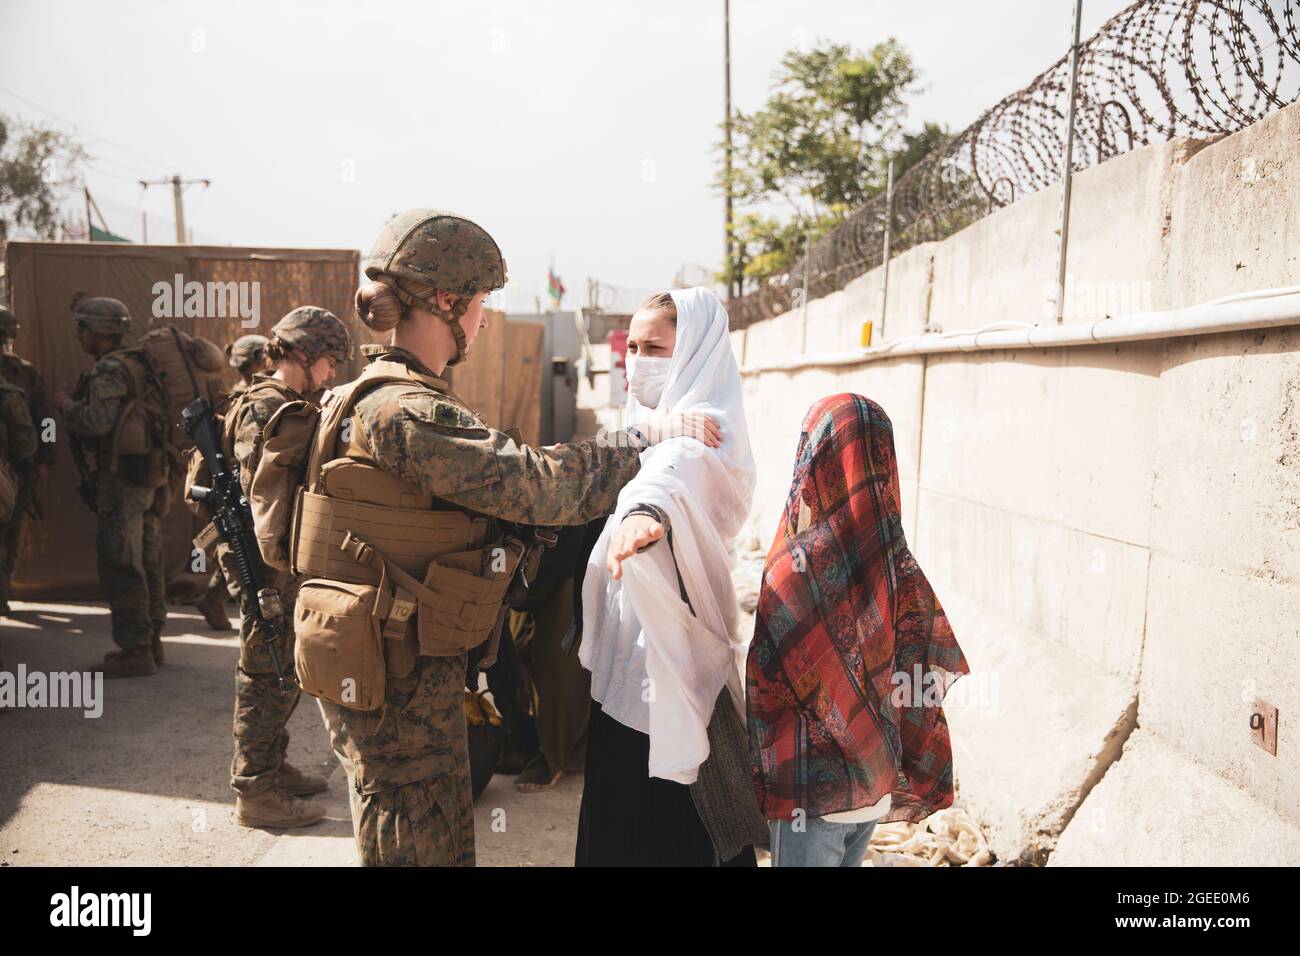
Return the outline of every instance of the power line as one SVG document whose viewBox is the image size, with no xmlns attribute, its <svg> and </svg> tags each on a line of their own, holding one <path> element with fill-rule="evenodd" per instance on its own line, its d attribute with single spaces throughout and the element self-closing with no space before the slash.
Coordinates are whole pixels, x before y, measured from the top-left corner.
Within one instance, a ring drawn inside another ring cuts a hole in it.
<svg viewBox="0 0 1300 956">
<path fill-rule="evenodd" d="M 73 121 L 7 88 L 0 86 L 0 92 L 5 94 L 37 110 L 70 127 L 80 135 L 85 135 L 98 140 L 107 145 L 134 156 L 150 165 L 163 169 L 175 168 L 174 164 L 166 163 L 138 152 Z"/>
</svg>

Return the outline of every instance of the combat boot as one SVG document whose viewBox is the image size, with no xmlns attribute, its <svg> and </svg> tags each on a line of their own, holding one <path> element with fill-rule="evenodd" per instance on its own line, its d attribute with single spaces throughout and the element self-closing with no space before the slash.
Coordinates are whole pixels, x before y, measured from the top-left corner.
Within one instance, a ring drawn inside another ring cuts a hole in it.
<svg viewBox="0 0 1300 956">
<path fill-rule="evenodd" d="M 220 631 L 233 629 L 226 608 L 226 595 L 218 588 L 211 588 L 194 606 L 200 612 L 209 628 Z"/>
<path fill-rule="evenodd" d="M 278 785 L 287 792 L 298 797 L 304 797 L 323 792 L 327 789 L 327 783 L 324 778 L 305 774 L 285 760 L 278 771 Z"/>
<path fill-rule="evenodd" d="M 296 798 L 281 787 L 276 786 L 256 795 L 248 796 L 237 794 L 235 819 L 240 826 L 256 828 L 291 828 L 308 826 L 319 822 L 325 815 L 324 807 L 313 801 Z"/>
<path fill-rule="evenodd" d="M 102 666 L 105 678 L 148 676 L 157 673 L 157 666 L 152 651 L 148 646 L 136 645 L 120 651 L 111 652 L 106 656 Z"/>
</svg>

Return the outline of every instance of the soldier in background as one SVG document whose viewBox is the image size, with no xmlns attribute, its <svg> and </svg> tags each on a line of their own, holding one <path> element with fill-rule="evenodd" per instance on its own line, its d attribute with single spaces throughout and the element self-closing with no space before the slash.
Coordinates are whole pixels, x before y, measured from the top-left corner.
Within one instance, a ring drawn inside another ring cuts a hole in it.
<svg viewBox="0 0 1300 956">
<path fill-rule="evenodd" d="M 230 365 L 239 372 L 242 382 L 233 387 L 229 395 L 235 395 L 252 384 L 256 374 L 267 370 L 269 364 L 266 357 L 267 337 L 255 334 L 250 334 L 241 337 L 225 348 Z"/>
<path fill-rule="evenodd" d="M 106 297 L 84 298 L 79 294 L 72 304 L 77 336 L 83 350 L 98 359 L 92 370 L 81 377 L 72 398 L 61 388 L 54 397 L 68 432 L 84 444 L 95 460 L 94 499 L 97 519 L 96 548 L 99 578 L 110 604 L 112 637 L 120 650 L 107 654 L 102 668 L 106 677 L 145 676 L 155 674 L 163 658 L 161 634 L 166 618 L 162 517 L 168 502 L 169 463 L 163 444 L 169 423 L 150 410 L 157 397 L 138 393 L 158 386 L 137 386 L 151 377 L 138 350 L 122 348 L 123 337 L 131 329 L 131 317 L 122 301 Z"/>
<path fill-rule="evenodd" d="M 0 377 L 0 469 L 5 473 L 0 479 L 7 484 L 2 506 L 15 509 L 21 506 L 20 495 L 21 484 L 28 478 L 37 444 L 36 430 L 31 421 L 26 399 L 21 390 Z M 9 708 L 0 706 L 0 714 L 7 713 Z M 4 670 L 4 661 L 0 658 L 0 670 Z M 4 548 L 4 541 L 0 538 L 0 548 Z M 0 560 L 7 560 L 1 552 Z M 4 613 L 9 612 L 6 605 Z"/>
<path fill-rule="evenodd" d="M 54 461 L 54 443 L 39 441 L 30 467 L 21 475 L 18 502 L 9 521 L 0 528 L 0 614 L 7 613 L 11 578 L 17 556 L 22 528 L 27 517 L 39 518 L 43 515 L 36 489 L 45 485 L 49 467 Z M 44 379 L 35 366 L 15 353 L 14 344 L 19 325 L 13 311 L 0 306 L 0 377 L 23 391 L 30 419 L 39 440 L 39 432 L 50 415 Z"/>
<path fill-rule="evenodd" d="M 257 596 L 241 594 L 240 657 L 237 670 L 231 786 L 236 792 L 236 822 L 247 827 L 301 827 L 317 823 L 324 815 L 324 807 L 303 798 L 327 789 L 325 779 L 302 773 L 285 759 L 289 736 L 286 726 L 301 695 L 296 683 L 288 692 L 279 690 L 264 635 L 257 630 L 253 604 Z M 285 404 L 313 399 L 351 357 L 351 339 L 344 322 L 323 308 L 307 306 L 294 309 L 274 326 L 264 354 L 274 370 L 253 375 L 251 384 L 236 392 L 223 418 L 223 451 L 229 461 L 238 462 L 241 483 L 246 496 L 263 454 L 266 425 Z M 293 582 L 288 572 L 278 572 L 270 583 L 280 594 L 286 615 L 293 619 Z M 278 660 L 290 667 L 294 658 L 291 626 L 277 650 Z M 223 559 L 229 560 L 225 544 L 217 545 Z M 282 495 L 291 498 L 294 488 L 282 488 Z"/>
<path fill-rule="evenodd" d="M 33 460 L 38 444 L 36 430 L 32 422 L 26 397 L 23 390 L 0 375 L 0 467 L 5 473 L 0 479 L 4 484 L 3 501 L 0 501 L 0 517 L 7 518 L 6 510 L 15 514 L 23 508 L 24 488 L 30 488 L 34 466 Z M 12 567 L 12 559 L 8 552 L 8 535 L 0 541 L 0 562 L 6 569 Z M 1 613 L 9 613 L 7 601 Z M 3 584 L 8 585 L 8 573 Z"/>
</svg>

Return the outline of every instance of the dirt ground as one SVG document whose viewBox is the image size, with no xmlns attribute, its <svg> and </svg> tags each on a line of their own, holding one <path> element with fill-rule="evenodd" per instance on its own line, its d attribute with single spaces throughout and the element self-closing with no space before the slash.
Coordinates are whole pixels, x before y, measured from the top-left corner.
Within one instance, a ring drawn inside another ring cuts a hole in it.
<svg viewBox="0 0 1300 956">
<path fill-rule="evenodd" d="M 0 866 L 62 865 L 356 865 L 344 774 L 332 752 L 315 701 L 304 695 L 290 723 L 290 759 L 301 769 L 328 777 L 327 819 L 298 832 L 250 830 L 234 824 L 234 796 L 228 785 L 237 637 L 210 631 L 191 607 L 172 607 L 164 637 L 167 661 L 157 676 L 103 682 L 103 715 L 88 719 L 80 709 L 15 709 L 0 713 Z M 476 804 L 476 841 L 479 866 L 571 866 L 582 777 L 567 777 L 546 793 L 519 794 L 511 777 L 496 776 Z M 13 602 L 14 612 L 0 622 L 0 657 L 11 674 L 21 662 L 31 671 L 93 670 L 112 645 L 107 607 L 101 605 Z"/>
</svg>

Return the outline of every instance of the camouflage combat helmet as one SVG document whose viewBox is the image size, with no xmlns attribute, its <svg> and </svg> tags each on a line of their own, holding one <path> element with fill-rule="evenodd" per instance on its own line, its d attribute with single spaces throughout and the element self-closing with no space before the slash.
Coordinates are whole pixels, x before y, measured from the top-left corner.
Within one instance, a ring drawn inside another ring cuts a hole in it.
<svg viewBox="0 0 1300 956">
<path fill-rule="evenodd" d="M 239 338 L 231 345 L 227 346 L 226 353 L 228 357 L 230 366 L 239 369 L 262 358 L 268 341 L 266 337 L 255 334 L 249 334 Z"/>
<path fill-rule="evenodd" d="M 467 310 L 471 298 L 481 292 L 503 288 L 507 279 L 506 263 L 496 242 L 482 227 L 464 217 L 442 210 L 414 209 L 395 216 L 384 227 L 366 259 L 365 274 L 372 280 L 408 279 L 459 295 L 460 299 L 449 313 L 441 311 L 433 303 L 417 299 L 393 283 L 387 283 L 405 305 L 423 308 L 443 317 L 452 330 L 457 346 L 457 356 L 447 363 L 452 366 L 464 359 L 468 347 L 459 319 Z"/>
<path fill-rule="evenodd" d="M 342 364 L 350 360 L 352 351 L 350 335 L 345 324 L 328 310 L 314 306 L 303 306 L 294 309 L 277 322 L 272 329 L 272 336 L 286 345 L 305 353 L 311 363 L 323 356 L 328 356 Z"/>
<path fill-rule="evenodd" d="M 4 306 L 0 306 L 0 339 L 11 338 L 16 338 L 18 327 L 18 323 L 15 315 L 10 309 Z"/>
<path fill-rule="evenodd" d="M 109 297 L 85 297 L 83 293 L 78 293 L 72 303 L 73 317 L 79 327 L 84 327 L 95 333 L 113 336 L 125 334 L 131 330 L 131 319 L 127 308 L 124 303 L 117 299 Z"/>
</svg>

